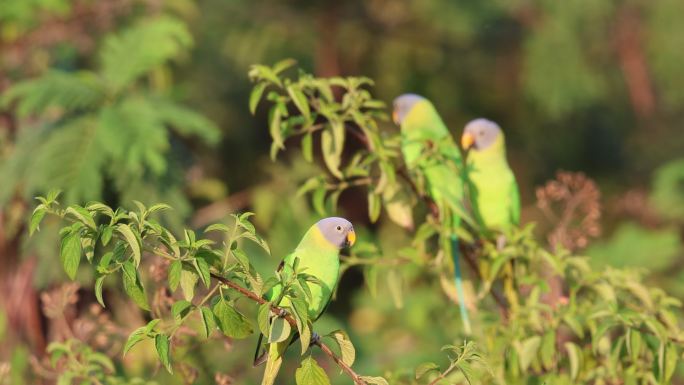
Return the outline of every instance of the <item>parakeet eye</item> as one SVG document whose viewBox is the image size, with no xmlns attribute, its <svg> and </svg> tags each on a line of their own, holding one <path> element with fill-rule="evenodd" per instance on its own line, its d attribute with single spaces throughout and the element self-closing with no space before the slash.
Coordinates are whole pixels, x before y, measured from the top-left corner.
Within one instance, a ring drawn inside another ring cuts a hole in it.
<svg viewBox="0 0 684 385">
<path fill-rule="evenodd" d="M 342 227 L 338 225 L 337 227 L 336 225 L 336 229 L 339 233 L 342 229 Z"/>
</svg>

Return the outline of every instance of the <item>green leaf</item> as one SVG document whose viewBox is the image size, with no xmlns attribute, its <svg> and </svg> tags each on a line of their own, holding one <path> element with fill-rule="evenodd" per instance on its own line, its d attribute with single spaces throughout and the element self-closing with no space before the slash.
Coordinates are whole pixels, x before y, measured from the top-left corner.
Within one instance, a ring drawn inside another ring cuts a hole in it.
<svg viewBox="0 0 684 385">
<path fill-rule="evenodd" d="M 83 207 L 77 205 L 73 205 L 68 207 L 65 211 L 65 215 L 70 215 L 77 219 L 86 225 L 93 230 L 97 227 L 95 223 L 91 213 Z"/>
<path fill-rule="evenodd" d="M 213 313 L 210 308 L 206 306 L 202 306 L 200 309 L 200 313 L 202 321 L 203 329 L 203 334 L 207 339 L 211 335 L 213 331 L 216 327 L 216 321 Z"/>
<path fill-rule="evenodd" d="M 632 362 L 637 362 L 641 351 L 642 342 L 641 333 L 637 330 L 630 328 L 627 332 L 627 350 L 630 355 Z"/>
<path fill-rule="evenodd" d="M 667 346 L 665 350 L 665 354 L 663 374 L 661 381 L 666 384 L 670 383 L 672 377 L 676 370 L 679 357 L 676 345 L 672 343 L 667 343 Z"/>
<path fill-rule="evenodd" d="M 295 60 L 291 58 L 287 58 L 280 61 L 273 65 L 272 70 L 275 75 L 279 74 L 288 68 L 289 68 L 295 64 L 296 64 L 296 60 Z"/>
<path fill-rule="evenodd" d="M 566 342 L 564 345 L 567 352 L 570 363 L 570 374 L 572 379 L 576 380 L 578 376 L 581 363 L 582 356 L 581 349 L 575 344 L 571 342 Z"/>
<path fill-rule="evenodd" d="M 207 227 L 204 231 L 205 233 L 215 231 L 219 231 L 227 233 L 228 233 L 232 230 L 229 227 L 224 224 L 220 223 L 216 223 Z"/>
<path fill-rule="evenodd" d="M 401 309 L 403 306 L 403 280 L 401 274 L 395 269 L 393 269 L 388 272 L 387 277 L 387 281 L 389 290 L 393 300 L 394 304 L 397 309 Z"/>
<path fill-rule="evenodd" d="M 346 364 L 351 367 L 355 360 L 355 349 L 348 335 L 344 331 L 340 330 L 336 330 L 328 334 L 328 336 L 332 337 L 340 348 L 341 356 L 342 361 Z"/>
<path fill-rule="evenodd" d="M 311 132 L 307 132 L 307 133 L 303 135 L 301 143 L 303 158 L 308 162 L 312 162 L 313 160 L 313 135 Z"/>
<path fill-rule="evenodd" d="M 379 194 L 375 194 L 370 188 L 367 196 L 368 202 L 368 208 L 369 218 L 372 223 L 375 223 L 378 219 L 380 215 L 381 209 L 381 198 Z"/>
<path fill-rule="evenodd" d="M 541 336 L 533 336 L 521 342 L 517 348 L 520 359 L 519 362 L 520 368 L 522 372 L 526 372 L 529 366 L 536 357 L 541 343 Z"/>
<path fill-rule="evenodd" d="M 159 360 L 162 363 L 169 373 L 173 373 L 170 360 L 170 348 L 169 337 L 163 334 L 157 334 L 155 337 L 155 346 Z"/>
<path fill-rule="evenodd" d="M 271 343 L 275 343 L 284 341 L 290 337 L 291 331 L 291 327 L 289 323 L 285 319 L 280 317 L 275 317 L 270 326 L 268 342 Z"/>
<path fill-rule="evenodd" d="M 180 275 L 180 284 L 183 295 L 186 300 L 191 301 L 194 297 L 194 293 L 196 285 L 199 279 L 199 275 L 192 269 L 186 265 L 183 265 Z"/>
<path fill-rule="evenodd" d="M 103 226 L 102 231 L 100 239 L 101 241 L 103 246 L 107 246 L 111 239 L 113 234 L 114 227 L 112 226 Z"/>
<path fill-rule="evenodd" d="M 135 262 L 136 269 L 139 265 L 141 260 L 141 251 L 140 244 L 136 236 L 131 229 L 127 224 L 118 224 L 116 229 L 124 238 L 128 244 Z"/>
<path fill-rule="evenodd" d="M 253 329 L 251 323 L 244 316 L 223 300 L 221 300 L 214 306 L 213 310 L 219 327 L 224 334 L 229 337 L 239 339 L 245 338 L 253 333 Z"/>
<path fill-rule="evenodd" d="M 295 377 L 297 385 L 330 385 L 330 380 L 325 372 L 317 363 L 313 358 L 309 356 L 302 361 L 300 367 L 296 370 Z"/>
<path fill-rule="evenodd" d="M 324 161 L 330 172 L 339 179 L 343 179 L 343 176 L 340 170 L 341 160 L 341 151 L 337 151 L 341 144 L 336 143 L 333 134 L 330 130 L 324 130 L 321 136 L 321 144 Z"/>
<path fill-rule="evenodd" d="M 168 280 L 169 286 L 172 292 L 175 292 L 180 282 L 182 268 L 183 268 L 181 260 L 175 260 L 170 264 L 168 272 Z"/>
<path fill-rule="evenodd" d="M 270 312 L 271 314 L 270 307 L 270 301 L 259 306 L 257 318 L 258 326 L 260 331 L 264 336 L 268 336 L 270 327 L 269 328 Z"/>
<path fill-rule="evenodd" d="M 145 310 L 150 310 L 145 291 L 135 266 L 129 261 L 123 262 L 122 268 L 123 282 L 125 291 L 130 298 L 140 307 Z"/>
<path fill-rule="evenodd" d="M 249 107 L 250 113 L 254 115 L 259 102 L 267 85 L 268 84 L 264 82 L 260 82 L 256 85 L 255 85 L 250 94 L 249 101 Z"/>
<path fill-rule="evenodd" d="M 209 287 L 211 278 L 210 275 L 209 264 L 204 259 L 200 258 L 195 258 L 194 262 L 195 262 L 196 269 L 199 274 L 199 276 L 207 288 Z"/>
<path fill-rule="evenodd" d="M 147 338 L 149 338 L 149 334 L 152 330 L 160 321 L 159 319 L 152 319 L 146 326 L 138 328 L 131 333 L 128 338 L 124 346 L 123 351 L 123 355 L 125 356 L 129 350 L 139 342 Z"/>
<path fill-rule="evenodd" d="M 415 370 L 415 379 L 417 380 L 424 376 L 426 374 L 431 371 L 439 371 L 440 369 L 438 365 L 434 363 L 430 362 L 426 362 L 428 363 L 423 363 L 418 366 Z"/>
<path fill-rule="evenodd" d="M 360 376 L 360 378 L 368 384 L 371 385 L 389 385 L 388 381 L 382 377 L 364 376 Z"/>
<path fill-rule="evenodd" d="M 180 300 L 182 301 L 175 302 L 172 306 L 171 310 L 176 323 L 180 323 L 185 316 L 190 312 L 193 306 L 191 302 L 184 300 Z"/>
<path fill-rule="evenodd" d="M 60 250 L 60 257 L 62 265 L 69 278 L 74 280 L 80 263 L 81 253 L 81 243 L 79 231 L 73 231 L 67 232 L 62 239 Z"/>
<path fill-rule="evenodd" d="M 100 303 L 102 307 L 106 307 L 103 300 L 102 293 L 104 279 L 106 278 L 106 275 L 101 275 L 96 279 L 95 286 L 95 295 L 98 302 L 99 303 Z"/>
<path fill-rule="evenodd" d="M 29 234 L 30 236 L 38 229 L 40 224 L 46 213 L 45 206 L 41 204 L 35 208 L 30 218 L 29 223 Z"/>
<path fill-rule="evenodd" d="M 552 370 L 554 363 L 554 357 L 556 353 L 556 330 L 548 330 L 543 337 L 541 345 L 540 355 L 543 367 L 547 370 Z"/>
<path fill-rule="evenodd" d="M 301 90 L 296 86 L 288 86 L 287 89 L 288 93 L 292 99 L 292 100 L 297 108 L 302 114 L 306 119 L 308 122 L 311 118 L 310 114 L 310 110 L 307 98 Z"/>
</svg>

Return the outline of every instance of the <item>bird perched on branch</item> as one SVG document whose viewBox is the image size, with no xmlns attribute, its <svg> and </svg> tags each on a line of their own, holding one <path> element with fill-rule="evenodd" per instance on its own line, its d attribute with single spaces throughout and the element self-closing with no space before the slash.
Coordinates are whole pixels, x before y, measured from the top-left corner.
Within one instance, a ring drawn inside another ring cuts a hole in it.
<svg viewBox="0 0 684 385">
<path fill-rule="evenodd" d="M 327 308 L 338 281 L 340 268 L 339 253 L 342 248 L 352 246 L 355 242 L 356 236 L 351 222 L 343 218 L 337 217 L 329 217 L 319 221 L 307 231 L 294 251 L 285 257 L 278 266 L 278 272 L 281 276 L 294 274 L 296 269 L 316 279 L 307 281 L 303 284 L 307 286 L 310 295 L 306 305 L 306 318 L 312 322 L 316 321 Z M 255 356 L 254 366 L 267 362 L 261 385 L 273 385 L 282 362 L 282 356 L 288 346 L 298 338 L 298 333 L 294 332 L 281 338 L 276 342 L 267 343 L 267 349 L 260 355 L 261 346 L 264 335 L 260 334 Z M 264 296 L 276 306 L 292 309 L 295 305 L 288 295 L 283 294 L 283 284 L 277 284 Z M 272 317 L 269 323 L 273 324 L 277 317 Z M 266 336 L 268 341 L 271 336 Z"/>
<path fill-rule="evenodd" d="M 427 192 L 439 209 L 441 221 L 451 229 L 450 246 L 454 267 L 455 281 L 464 329 L 467 334 L 471 333 L 470 323 L 465 301 L 459 258 L 458 238 L 454 230 L 459 227 L 463 216 L 464 184 L 462 175 L 463 163 L 459 149 L 434 106 L 428 99 L 416 94 L 403 94 L 393 101 L 393 121 L 401 127 L 401 148 L 407 168 L 424 176 L 427 186 Z"/>
<path fill-rule="evenodd" d="M 519 223 L 520 219 L 520 199 L 516 179 L 506 159 L 505 138 L 502 130 L 497 124 L 487 119 L 480 118 L 471 121 L 465 127 L 461 140 L 462 147 L 467 153 L 466 165 L 468 185 L 474 216 L 485 232 L 502 232 Z"/>
</svg>

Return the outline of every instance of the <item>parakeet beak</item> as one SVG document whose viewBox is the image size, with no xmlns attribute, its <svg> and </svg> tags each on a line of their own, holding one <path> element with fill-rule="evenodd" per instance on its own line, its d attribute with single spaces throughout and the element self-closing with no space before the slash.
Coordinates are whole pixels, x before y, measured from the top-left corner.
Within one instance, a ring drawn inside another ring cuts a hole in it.
<svg viewBox="0 0 684 385">
<path fill-rule="evenodd" d="M 474 144 L 475 143 L 475 139 L 473 135 L 467 132 L 462 135 L 461 141 L 462 149 L 466 150 L 470 149 Z"/>
<path fill-rule="evenodd" d="M 346 244 L 346 246 L 349 247 L 353 246 L 356 240 L 356 236 L 354 230 L 352 230 L 347 233 Z"/>
<path fill-rule="evenodd" d="M 392 115 L 392 119 L 395 124 L 398 125 L 400 124 L 399 119 L 399 118 L 398 114 L 396 110 L 393 110 Z"/>
</svg>

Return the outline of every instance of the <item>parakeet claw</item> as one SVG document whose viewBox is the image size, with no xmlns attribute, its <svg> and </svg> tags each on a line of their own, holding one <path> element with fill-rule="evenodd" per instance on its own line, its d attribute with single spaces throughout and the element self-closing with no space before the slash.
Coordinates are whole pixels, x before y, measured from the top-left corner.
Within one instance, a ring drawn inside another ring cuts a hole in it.
<svg viewBox="0 0 684 385">
<path fill-rule="evenodd" d="M 288 314 L 288 313 L 285 309 L 281 308 L 277 310 L 277 315 L 279 318 L 283 318 L 287 316 Z"/>
<path fill-rule="evenodd" d="M 313 332 L 311 338 L 310 342 L 310 346 L 315 345 L 319 343 L 321 338 L 320 337 L 316 332 Z"/>
</svg>

